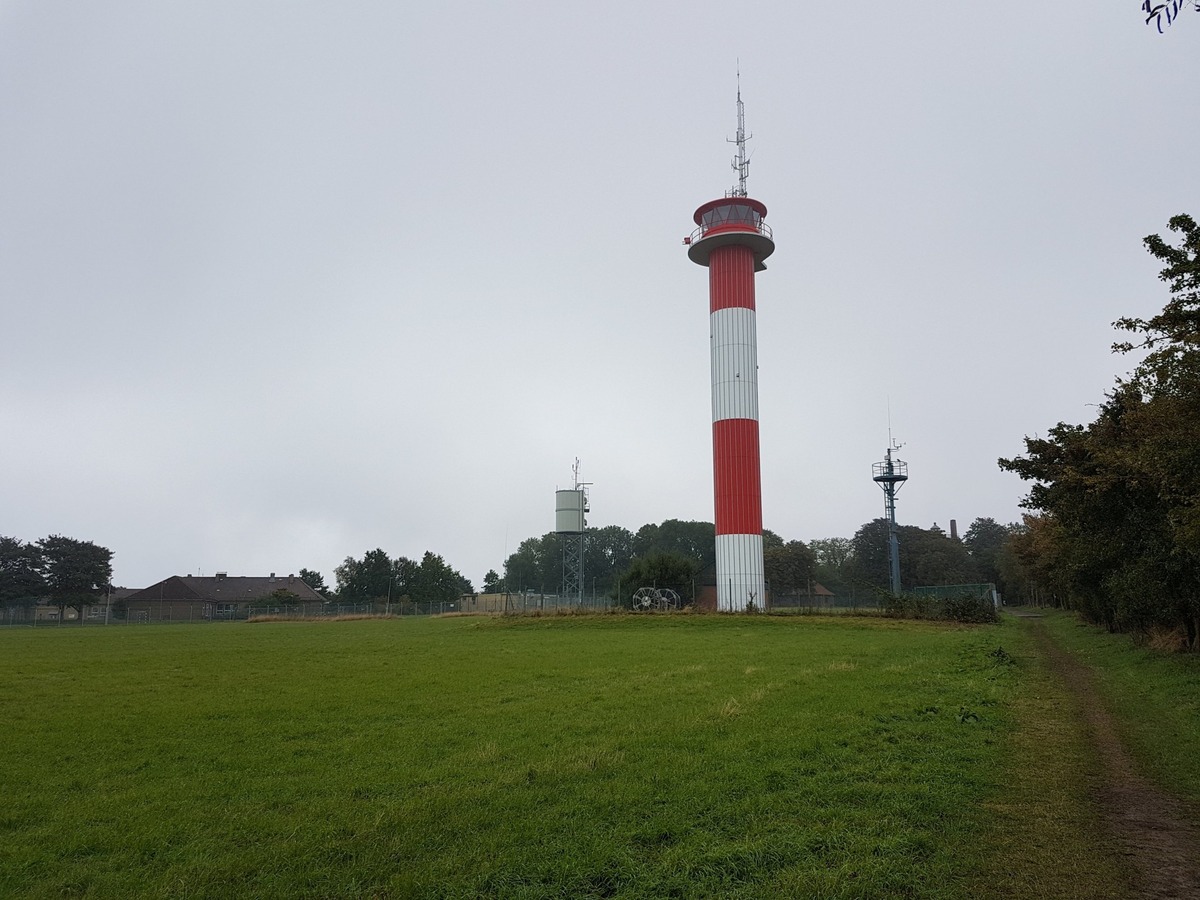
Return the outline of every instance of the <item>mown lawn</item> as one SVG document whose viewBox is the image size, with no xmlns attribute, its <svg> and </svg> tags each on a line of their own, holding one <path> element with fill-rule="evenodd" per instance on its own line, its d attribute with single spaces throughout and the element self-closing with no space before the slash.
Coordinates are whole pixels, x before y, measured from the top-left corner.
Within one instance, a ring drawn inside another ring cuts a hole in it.
<svg viewBox="0 0 1200 900">
<path fill-rule="evenodd" d="M 454 618 L 344 622 L 0 630 L 0 895 L 8 897 L 774 897 L 976 897 L 999 864 L 995 805 L 1015 771 L 1016 698 L 1033 669 L 1019 662 L 1024 639 L 1012 625 L 967 627 L 865 619 L 688 616 L 503 619 Z M 1005 829 L 1023 827 L 1021 815 L 1008 810 Z"/>
</svg>

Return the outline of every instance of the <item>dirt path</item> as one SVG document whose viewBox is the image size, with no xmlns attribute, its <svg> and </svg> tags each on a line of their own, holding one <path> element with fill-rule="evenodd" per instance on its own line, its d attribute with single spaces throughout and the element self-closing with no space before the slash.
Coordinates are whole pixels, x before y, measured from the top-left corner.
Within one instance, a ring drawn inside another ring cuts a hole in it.
<svg viewBox="0 0 1200 900">
<path fill-rule="evenodd" d="M 1115 722 L 1098 695 L 1091 671 L 1073 655 L 1059 647 L 1036 614 L 1015 612 L 1032 632 L 1052 672 L 1067 685 L 1078 706 L 1079 713 L 1097 753 L 1101 770 L 1097 773 L 1097 798 L 1106 827 L 1123 853 L 1139 889 L 1136 897 L 1200 899 L 1200 831 L 1189 822 L 1180 803 L 1136 773 L 1134 762 L 1120 738 Z"/>
</svg>

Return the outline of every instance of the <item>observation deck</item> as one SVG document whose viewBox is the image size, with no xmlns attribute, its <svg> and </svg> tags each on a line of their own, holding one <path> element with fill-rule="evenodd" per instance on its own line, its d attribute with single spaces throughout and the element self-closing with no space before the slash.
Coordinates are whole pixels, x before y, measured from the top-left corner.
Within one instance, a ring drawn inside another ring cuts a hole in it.
<svg viewBox="0 0 1200 900">
<path fill-rule="evenodd" d="M 888 458 L 881 462 L 877 462 L 872 464 L 873 480 L 882 484 L 893 484 L 908 481 L 907 463 L 898 459 L 892 459 L 889 454 Z"/>
<path fill-rule="evenodd" d="M 765 270 L 764 260 L 775 251 L 771 228 L 763 221 L 767 213 L 765 205 L 759 201 L 742 196 L 731 196 L 707 202 L 695 211 L 694 220 L 698 226 L 684 242 L 688 247 L 689 258 L 697 264 L 707 266 L 712 251 L 721 246 L 740 245 L 749 247 L 753 251 L 756 272 Z"/>
</svg>

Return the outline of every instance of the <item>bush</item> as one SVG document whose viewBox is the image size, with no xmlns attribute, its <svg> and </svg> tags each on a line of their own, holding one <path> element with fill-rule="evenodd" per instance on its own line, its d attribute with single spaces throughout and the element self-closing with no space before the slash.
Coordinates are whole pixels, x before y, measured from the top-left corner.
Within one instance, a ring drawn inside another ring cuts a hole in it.
<svg viewBox="0 0 1200 900">
<path fill-rule="evenodd" d="M 940 597 L 924 594 L 887 595 L 881 602 L 884 615 L 893 618 L 938 620 L 968 623 L 994 623 L 999 621 L 998 614 L 990 599 L 971 594 L 962 594 L 946 597 Z"/>
<path fill-rule="evenodd" d="M 955 597 L 940 598 L 942 613 L 938 618 L 959 622 L 976 623 L 995 623 L 999 621 L 999 616 L 990 598 L 982 598 L 971 595 L 959 595 Z"/>
</svg>

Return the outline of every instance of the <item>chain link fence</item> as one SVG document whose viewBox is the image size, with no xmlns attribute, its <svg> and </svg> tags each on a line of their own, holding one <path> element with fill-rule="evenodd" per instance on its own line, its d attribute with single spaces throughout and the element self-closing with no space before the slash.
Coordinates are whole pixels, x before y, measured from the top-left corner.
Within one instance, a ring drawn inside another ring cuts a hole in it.
<svg viewBox="0 0 1200 900">
<path fill-rule="evenodd" d="M 244 621 L 265 617 L 277 619 L 313 619 L 380 615 L 399 617 L 455 614 L 528 615 L 548 615 L 573 612 L 610 610 L 614 603 L 609 595 L 575 597 L 533 592 L 466 595 L 454 601 L 419 602 L 407 600 L 394 602 L 356 603 L 313 603 L 276 606 L 175 601 L 149 601 L 130 608 L 97 606 L 85 608 L 82 619 L 75 610 L 67 608 L 65 617 L 60 617 L 58 607 L 0 607 L 0 627 L 77 627 L 81 625 L 124 625 Z M 771 606 L 775 610 L 793 609 L 813 612 L 879 608 L 878 598 L 864 591 L 843 593 L 773 592 Z M 691 605 L 693 585 L 679 585 L 678 601 L 670 604 L 670 609 Z"/>
<path fill-rule="evenodd" d="M 407 600 L 358 603 L 318 603 L 279 605 L 174 601 L 145 601 L 126 607 L 120 605 L 87 607 L 82 618 L 70 607 L 61 618 L 57 607 L 0 607 L 0 627 L 49 627 L 89 625 L 124 625 L 245 621 L 259 618 L 288 619 L 311 619 L 368 616 L 428 616 L 452 614 L 554 614 L 577 611 L 600 611 L 610 609 L 613 601 L 606 595 L 575 597 L 529 592 L 466 595 L 456 600 L 424 602 Z"/>
</svg>

